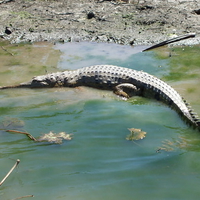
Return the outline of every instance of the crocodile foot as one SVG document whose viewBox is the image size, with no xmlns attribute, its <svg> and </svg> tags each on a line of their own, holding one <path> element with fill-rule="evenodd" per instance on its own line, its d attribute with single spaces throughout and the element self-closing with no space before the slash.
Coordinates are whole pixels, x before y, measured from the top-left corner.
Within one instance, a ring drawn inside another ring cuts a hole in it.
<svg viewBox="0 0 200 200">
<path fill-rule="evenodd" d="M 117 85 L 114 90 L 114 93 L 117 95 L 127 98 L 127 99 L 131 97 L 132 96 L 137 94 L 139 90 L 135 85 L 128 83 L 123 83 L 118 85 Z"/>
</svg>

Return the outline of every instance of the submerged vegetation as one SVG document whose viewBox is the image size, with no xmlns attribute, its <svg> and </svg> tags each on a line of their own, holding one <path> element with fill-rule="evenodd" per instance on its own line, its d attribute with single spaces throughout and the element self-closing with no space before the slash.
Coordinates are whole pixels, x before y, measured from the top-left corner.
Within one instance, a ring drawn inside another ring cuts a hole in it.
<svg viewBox="0 0 200 200">
<path fill-rule="evenodd" d="M 85 88 L 51 88 L 53 89 L 30 90 L 26 89 L 20 90 L 2 90 L 0 111 L 1 115 L 0 123 L 1 144 L 2 178 L 7 167 L 5 163 L 9 158 L 23 161 L 13 179 L 9 178 L 0 195 L 3 199 L 13 199 L 10 196 L 24 196 L 24 191 L 44 199 L 49 199 L 52 195 L 52 199 L 88 199 L 88 194 L 93 194 L 100 199 L 107 199 L 103 194 L 107 194 L 106 188 L 115 195 L 112 199 L 123 199 L 126 194 L 135 195 L 139 199 L 149 198 L 149 194 L 153 191 L 162 191 L 164 184 L 170 186 L 176 172 L 176 181 L 173 186 L 178 185 L 189 188 L 194 194 L 199 183 L 198 179 L 190 177 L 185 173 L 198 173 L 199 169 L 195 168 L 198 164 L 199 144 L 199 135 L 185 125 L 175 112 L 157 102 L 139 97 L 134 97 L 125 102 L 110 92 Z M 185 78 L 189 71 L 199 77 L 199 65 L 196 57 L 192 58 L 197 62 L 187 62 L 193 55 L 180 48 L 174 49 L 169 51 L 163 48 L 156 57 L 154 52 L 139 53 L 139 57 L 129 54 L 123 57 L 127 53 L 116 48 L 116 51 L 109 54 L 103 51 L 99 55 L 97 43 L 90 46 L 91 50 L 81 56 L 84 49 L 79 46 L 72 51 L 73 43 L 66 45 L 69 50 L 61 59 L 63 68 L 59 66 L 60 51 L 54 49 L 51 44 L 43 43 L 39 44 L 27 44 L 12 46 L 2 44 L 0 51 L 2 63 L 0 85 L 6 85 L 29 80 L 35 73 L 39 75 L 53 71 L 58 71 L 92 65 L 96 62 L 112 62 L 119 60 L 116 65 L 131 67 L 137 67 L 142 71 L 144 65 L 148 66 L 149 73 L 163 77 L 180 89 L 184 90 L 186 99 L 190 102 L 196 103 L 195 111 L 199 112 L 199 100 L 197 79 L 192 76 Z M 189 183 L 182 185 L 183 174 L 186 174 Z M 16 192 L 6 197 L 14 184 Z M 187 163 L 190 163 L 195 160 L 195 166 L 181 167 Z M 76 133 L 75 139 L 69 143 L 63 140 L 72 140 L 72 135 L 67 133 Z M 148 191 L 148 196 L 137 195 L 137 191 L 142 194 L 144 190 Z M 163 199 L 169 188 L 157 197 Z M 176 79 L 172 75 L 180 71 L 180 77 Z M 111 184 L 108 188 L 105 182 L 109 178 Z M 112 57 L 116 52 L 120 52 L 116 59 Z M 198 48 L 194 47 L 194 54 L 198 54 Z M 183 51 L 184 59 L 178 63 Z M 158 62 L 157 58 L 166 60 L 167 62 Z M 98 188 L 99 193 L 94 192 L 93 187 Z M 138 129 L 130 128 L 128 133 L 127 127 L 137 127 Z M 191 101 L 193 95 L 197 100 Z M 101 101 L 90 101 L 95 98 Z M 179 168 L 175 171 L 174 164 Z M 155 179 L 161 181 L 158 185 Z M 62 145 L 48 145 L 62 143 Z M 188 48 L 187 51 L 193 50 L 193 48 Z M 79 191 L 80 198 L 76 196 Z M 134 187 L 139 183 L 139 188 Z M 70 59 L 66 60 L 66 54 Z M 158 69 L 158 65 L 164 65 Z M 86 47 L 91 44 L 85 43 Z M 181 198 L 188 194 L 184 193 Z M 116 191 L 116 187 L 121 189 Z M 22 197 L 32 197 L 32 195 Z M 151 182 L 151 188 L 148 187 Z M 187 72 L 182 69 L 186 68 Z"/>
<path fill-rule="evenodd" d="M 200 77 L 200 72 L 199 74 L 200 68 L 200 61 L 198 53 L 200 47 L 198 44 L 197 46 L 193 46 L 173 47 L 169 49 L 161 49 L 161 51 L 156 51 L 156 58 L 161 59 L 168 59 L 169 63 L 168 62 L 169 68 L 169 73 L 162 78 L 166 81 L 176 81 L 187 80 L 191 79 L 198 78 Z"/>
</svg>

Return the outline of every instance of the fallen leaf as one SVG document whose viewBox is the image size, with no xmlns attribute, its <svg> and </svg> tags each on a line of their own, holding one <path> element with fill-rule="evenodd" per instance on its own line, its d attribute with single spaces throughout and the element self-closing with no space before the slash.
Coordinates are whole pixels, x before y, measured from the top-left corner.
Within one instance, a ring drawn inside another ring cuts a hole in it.
<svg viewBox="0 0 200 200">
<path fill-rule="evenodd" d="M 140 129 L 130 128 L 131 129 L 127 129 L 131 132 L 126 138 L 127 140 L 131 140 L 131 141 L 135 140 L 139 140 L 145 138 L 145 135 L 148 134 Z"/>
<path fill-rule="evenodd" d="M 46 141 L 49 142 L 59 144 L 61 144 L 63 140 L 71 140 L 72 138 L 72 134 L 68 134 L 64 132 L 61 132 L 57 134 L 50 131 L 49 133 L 45 134 L 44 135 L 39 137 L 37 140 L 37 141 L 42 142 Z"/>
</svg>

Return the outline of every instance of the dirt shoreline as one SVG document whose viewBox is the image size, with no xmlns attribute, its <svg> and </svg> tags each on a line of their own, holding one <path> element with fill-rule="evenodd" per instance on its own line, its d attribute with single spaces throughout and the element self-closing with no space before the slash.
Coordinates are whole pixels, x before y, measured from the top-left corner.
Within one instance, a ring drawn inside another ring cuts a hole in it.
<svg viewBox="0 0 200 200">
<path fill-rule="evenodd" d="M 44 1 L 40 0 L 4 0 L 0 2 L 0 17 L 1 21 L 0 28 L 0 34 L 1 38 L 8 40 L 12 43 L 26 42 L 45 41 L 55 42 L 60 41 L 62 42 L 83 41 L 108 42 L 129 45 L 149 45 L 154 44 L 169 38 L 174 35 L 182 35 L 191 32 L 195 32 L 197 37 L 177 43 L 187 45 L 200 44 L 200 2 L 197 0 L 168 0 L 164 1 L 158 0 L 120 0 L 111 1 L 109 0 L 56 0 L 48 0 Z"/>
</svg>

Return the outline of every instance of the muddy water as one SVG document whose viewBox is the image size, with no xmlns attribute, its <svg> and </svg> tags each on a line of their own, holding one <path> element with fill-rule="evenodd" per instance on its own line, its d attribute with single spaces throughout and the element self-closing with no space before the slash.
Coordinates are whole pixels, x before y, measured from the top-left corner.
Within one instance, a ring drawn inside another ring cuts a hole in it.
<svg viewBox="0 0 200 200">
<path fill-rule="evenodd" d="M 0 92 L 0 119 L 1 123 L 0 138 L 0 179 L 4 177 L 17 158 L 21 160 L 19 166 L 0 188 L 0 199 L 10 199 L 33 194 L 35 199 L 41 200 L 70 199 L 78 200 L 107 199 L 111 200 L 132 199 L 197 199 L 199 195 L 199 172 L 200 134 L 186 125 L 174 111 L 160 103 L 140 98 L 133 98 L 125 102 L 110 92 L 81 87 L 79 88 L 26 89 L 4 90 Z M 0 85 L 8 85 L 28 81 L 32 76 L 60 70 L 75 69 L 96 64 L 112 64 L 146 71 L 165 80 L 175 87 L 192 105 L 200 115 L 199 87 L 200 73 L 198 59 L 199 47 L 187 48 L 160 49 L 156 51 L 141 53 L 142 47 L 130 47 L 111 44 L 83 43 L 71 43 L 54 45 L 45 43 L 38 43 L 33 45 L 29 44 L 17 46 L 1 44 L 0 55 Z M 36 138 L 51 131 L 57 133 L 62 132 L 73 133 L 73 140 L 65 141 L 61 144 L 37 143 L 28 139 L 23 135 L 5 132 L 6 128 L 29 132 Z M 128 128 L 140 128 L 148 133 L 143 140 L 133 141 L 127 141 L 126 138 L 129 133 Z"/>
</svg>

